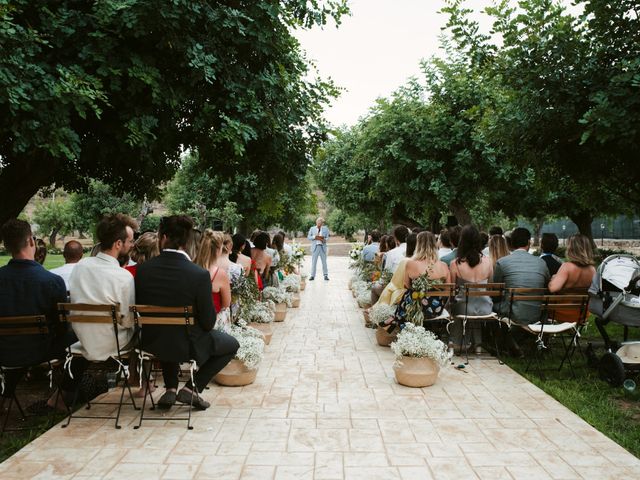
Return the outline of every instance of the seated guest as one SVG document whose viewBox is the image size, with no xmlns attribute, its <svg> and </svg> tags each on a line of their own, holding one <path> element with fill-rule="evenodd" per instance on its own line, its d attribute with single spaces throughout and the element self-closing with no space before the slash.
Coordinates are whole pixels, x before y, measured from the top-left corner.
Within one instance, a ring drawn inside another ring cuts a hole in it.
<svg viewBox="0 0 640 480">
<path fill-rule="evenodd" d="M 499 226 L 492 226 L 489 230 L 487 241 L 492 237 L 495 235 L 503 236 L 503 229 Z M 487 256 L 491 256 L 488 244 L 483 247 L 483 252 L 482 250 L 483 255 Z"/>
<path fill-rule="evenodd" d="M 35 365 L 54 358 L 62 358 L 66 346 L 76 340 L 66 326 L 59 323 L 57 311 L 57 302 L 67 302 L 67 290 L 61 277 L 49 272 L 34 260 L 37 245 L 30 226 L 26 221 L 12 219 L 3 224 L 1 232 L 5 248 L 12 256 L 7 265 L 0 268 L 0 316 L 18 316 L 45 315 L 50 331 L 48 335 L 10 336 L 0 336 L 0 364 L 6 367 L 29 365 Z M 5 372 L 3 395 L 9 397 L 14 393 L 16 385 L 24 373 L 22 368 Z"/>
<path fill-rule="evenodd" d="M 412 232 L 407 236 L 406 243 L 405 257 L 407 258 L 411 258 L 415 252 L 417 240 L 417 233 Z"/>
<path fill-rule="evenodd" d="M 363 260 L 369 262 L 374 262 L 376 254 L 379 250 L 380 244 L 380 232 L 377 230 L 372 230 L 369 235 L 370 243 L 363 248 L 362 252 L 362 256 Z"/>
<path fill-rule="evenodd" d="M 282 249 L 287 255 L 291 257 L 293 253 L 293 249 L 291 245 L 286 242 L 287 236 L 285 232 L 283 231 L 279 231 L 278 234 L 282 237 L 283 243 Z"/>
<path fill-rule="evenodd" d="M 528 253 L 530 246 L 531 234 L 526 228 L 518 227 L 511 232 L 511 242 L 514 250 L 510 255 L 500 258 L 496 264 L 493 276 L 493 282 L 504 283 L 506 288 L 545 288 L 549 280 L 550 275 L 545 262 L 538 257 Z M 521 301 L 514 304 L 511 318 L 517 322 L 525 324 L 537 322 L 540 318 L 539 303 L 526 301 Z M 509 303 L 507 299 L 502 302 L 494 305 L 494 310 L 504 316 L 509 315 Z"/>
<path fill-rule="evenodd" d="M 403 225 L 397 225 L 393 231 L 393 238 L 396 246 L 387 252 L 384 268 L 393 273 L 397 268 L 400 262 L 406 255 L 406 241 L 409 231 L 407 227 Z"/>
<path fill-rule="evenodd" d="M 280 257 L 278 248 L 273 244 L 273 241 L 270 236 L 267 232 L 261 232 L 266 234 L 268 239 L 267 243 L 267 247 L 264 251 L 272 258 L 271 267 L 277 267 L 280 261 Z"/>
<path fill-rule="evenodd" d="M 223 246 L 221 252 L 216 261 L 216 265 L 225 271 L 231 281 L 243 275 L 243 268 L 239 264 L 232 262 L 229 258 L 233 248 L 233 242 L 231 236 L 225 232 L 223 235 Z"/>
<path fill-rule="evenodd" d="M 481 253 L 486 256 L 490 255 L 489 254 L 489 250 L 488 246 L 489 236 L 486 232 L 482 231 L 481 233 L 480 231 L 481 244 L 482 248 Z"/>
<path fill-rule="evenodd" d="M 238 233 L 232 236 L 232 240 L 233 244 L 231 253 L 229 257 L 230 261 L 236 263 L 242 267 L 244 274 L 248 276 L 251 270 L 252 262 L 250 254 L 250 247 L 247 253 L 245 253 L 246 245 L 247 242 L 245 237 Z"/>
<path fill-rule="evenodd" d="M 559 244 L 558 237 L 553 233 L 543 233 L 541 241 L 541 247 L 542 253 L 540 257 L 547 265 L 550 275 L 552 276 L 556 274 L 562 265 L 562 261 L 555 254 Z"/>
<path fill-rule="evenodd" d="M 387 240 L 388 236 L 386 235 L 381 235 L 379 242 L 379 246 L 377 251 L 374 256 L 374 263 L 382 268 L 383 259 L 385 255 L 388 250 L 387 244 Z"/>
<path fill-rule="evenodd" d="M 435 236 L 431 232 L 423 231 L 417 235 L 417 241 L 415 251 L 412 257 L 406 263 L 404 277 L 404 286 L 405 290 L 398 304 L 394 319 L 385 321 L 385 324 L 389 323 L 400 324 L 406 321 L 408 306 L 413 302 L 411 289 L 413 280 L 424 274 L 428 274 L 428 278 L 434 280 L 438 280 L 444 283 L 450 283 L 451 279 L 448 266 L 437 258 L 437 244 Z M 433 318 L 441 314 L 443 310 L 445 301 L 442 297 L 434 296 L 423 299 L 422 308 L 425 315 L 425 319 Z"/>
<path fill-rule="evenodd" d="M 65 245 L 63 251 L 63 256 L 65 260 L 65 264 L 63 266 L 49 270 L 53 273 L 62 277 L 65 283 L 68 292 L 69 289 L 69 278 L 71 273 L 77 264 L 83 257 L 83 247 L 77 240 L 70 240 Z"/>
<path fill-rule="evenodd" d="M 212 297 L 215 309 L 218 314 L 222 311 L 230 307 L 231 297 L 230 279 L 226 271 L 218 266 L 217 262 L 222 254 L 224 239 L 224 233 L 210 229 L 206 229 L 202 237 L 195 262 L 198 265 L 208 271 L 211 279 L 212 289 Z"/>
<path fill-rule="evenodd" d="M 136 275 L 138 266 L 159 254 L 158 237 L 156 232 L 145 232 L 136 240 L 130 253 L 131 260 L 136 263 L 134 265 L 130 265 L 123 267 L 127 270 L 135 277 Z"/>
<path fill-rule="evenodd" d="M 493 277 L 493 267 L 490 259 L 481 254 L 481 234 L 475 226 L 466 226 L 462 229 L 456 259 L 452 262 L 450 267 L 452 283 L 455 283 L 457 287 L 462 287 L 467 283 L 488 283 Z M 464 289 L 460 288 L 455 300 L 452 315 L 457 316 L 467 315 L 472 316 L 483 316 L 491 314 L 493 303 L 490 296 L 469 297 L 466 304 L 465 299 Z M 468 344 L 472 341 L 478 354 L 482 340 L 480 322 L 471 322 L 466 326 L 464 342 Z M 456 318 L 451 329 L 451 341 L 449 346 L 462 345 L 463 340 L 462 335 L 462 319 Z"/>
<path fill-rule="evenodd" d="M 489 240 L 489 256 L 492 263 L 493 269 L 495 269 L 495 265 L 498 260 L 503 257 L 507 256 L 511 253 L 507 245 L 505 236 L 496 234 L 498 235 L 492 235 Z"/>
<path fill-rule="evenodd" d="M 270 267 L 272 266 L 273 258 L 267 251 L 268 245 L 270 240 L 267 232 L 259 231 L 254 237 L 254 246 L 251 250 L 251 258 L 255 263 L 255 267 L 263 285 L 266 285 L 268 280 Z"/>
<path fill-rule="evenodd" d="M 132 275 L 120 266 L 118 259 L 127 255 L 133 244 L 134 230 L 138 228 L 136 221 L 127 215 L 113 214 L 102 218 L 96 227 L 96 236 L 101 246 L 101 251 L 94 257 L 88 257 L 80 260 L 70 276 L 70 302 L 75 303 L 98 304 L 120 304 L 118 320 L 118 343 L 121 350 L 127 350 L 134 339 L 134 322 L 128 307 L 135 301 L 134 280 Z M 80 342 L 82 357 L 74 357 L 71 366 L 74 381 L 77 383 L 88 366 L 90 361 L 103 361 L 116 356 L 118 352 L 112 324 L 74 323 L 72 326 Z"/>
<path fill-rule="evenodd" d="M 413 255 L 406 265 L 405 269 L 404 284 L 405 288 L 410 288 L 412 280 L 428 272 L 428 277 L 435 280 L 436 279 L 440 280 L 444 283 L 451 283 L 451 278 L 450 271 L 447 265 L 437 259 L 437 249 L 435 236 L 431 232 L 425 231 L 417 234 L 417 241 L 415 251 Z"/>
<path fill-rule="evenodd" d="M 158 232 L 161 254 L 139 266 L 135 280 L 136 290 L 136 303 L 140 304 L 173 307 L 193 306 L 195 314 L 195 325 L 189 327 L 188 351 L 182 349 L 176 338 L 184 333 L 184 327 L 144 326 L 142 330 L 143 348 L 158 357 L 161 363 L 166 391 L 158 401 L 159 408 L 169 408 L 177 401 L 189 404 L 193 399 L 193 406 L 198 409 L 207 409 L 210 404 L 199 396 L 212 378 L 235 356 L 239 345 L 235 338 L 214 329 L 216 318 L 212 295 L 212 285 L 209 272 L 192 262 L 185 250 L 193 229 L 193 221 L 188 216 L 171 216 L 162 218 Z M 192 380 L 176 394 L 178 385 L 179 363 L 189 357 L 195 360 L 199 368 Z"/>
<path fill-rule="evenodd" d="M 576 234 L 569 237 L 567 241 L 567 256 L 568 262 L 563 263 L 556 274 L 550 279 L 548 287 L 551 293 L 561 293 L 566 290 L 577 292 L 584 291 L 585 295 L 590 286 L 596 271 L 593 265 L 593 254 L 591 242 L 586 236 L 580 234 Z M 555 312 L 555 319 L 565 321 L 574 321 L 580 312 Z"/>
<path fill-rule="evenodd" d="M 439 236 L 438 243 L 439 247 L 438 254 L 438 258 L 440 259 L 446 255 L 452 252 L 451 244 L 450 239 L 450 234 L 448 229 L 442 229 Z"/>
<path fill-rule="evenodd" d="M 37 245 L 36 252 L 34 258 L 35 261 L 40 264 L 43 265 L 46 259 L 47 253 L 47 248 L 45 242 L 41 239 L 37 239 L 36 241 Z"/>
<path fill-rule="evenodd" d="M 387 285 L 383 285 L 377 282 L 372 286 L 371 293 L 371 299 L 372 305 L 378 302 L 391 305 L 396 304 L 400 299 L 405 290 L 404 285 L 404 273 L 407 260 L 414 254 L 417 238 L 417 234 L 411 233 L 407 236 L 405 256 L 400 262 L 390 281 Z"/>
<path fill-rule="evenodd" d="M 453 248 L 451 252 L 447 254 L 440 258 L 448 267 L 451 262 L 457 258 L 457 249 L 461 231 L 461 226 L 455 226 L 449 229 L 449 236 L 451 244 Z"/>
</svg>

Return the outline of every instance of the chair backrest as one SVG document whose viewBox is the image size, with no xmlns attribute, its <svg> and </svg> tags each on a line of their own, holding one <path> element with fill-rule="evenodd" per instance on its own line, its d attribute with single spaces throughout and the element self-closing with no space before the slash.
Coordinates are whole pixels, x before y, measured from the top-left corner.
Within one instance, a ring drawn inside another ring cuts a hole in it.
<svg viewBox="0 0 640 480">
<path fill-rule="evenodd" d="M 453 296 L 456 286 L 455 284 L 449 283 L 444 283 L 442 284 L 437 284 L 433 285 L 429 291 L 424 292 L 425 297 L 435 297 L 433 296 L 442 297 L 447 297 L 451 298 Z"/>
<path fill-rule="evenodd" d="M 481 297 L 485 296 L 492 297 L 497 297 L 502 298 L 504 294 L 505 284 L 503 283 L 474 283 L 470 282 L 463 285 L 465 297 Z"/>
<path fill-rule="evenodd" d="M 549 294 L 547 288 L 507 288 L 505 297 L 509 305 L 508 318 L 513 318 L 514 310 L 514 304 L 517 302 L 527 302 L 530 304 L 535 303 L 534 307 L 539 309 L 539 320 L 543 320 L 544 315 L 544 311 L 540 308 L 545 299 L 545 296 Z"/>
<path fill-rule="evenodd" d="M 585 294 L 579 295 L 568 295 L 561 294 L 557 295 L 547 295 L 543 301 L 543 307 L 549 319 L 561 322 L 566 321 L 575 322 L 580 325 L 584 323 L 588 314 L 588 310 L 589 296 Z"/>
<path fill-rule="evenodd" d="M 71 323 L 113 324 L 116 329 L 120 306 L 118 303 L 114 304 L 96 304 L 74 303 L 58 303 L 58 310 L 60 321 Z"/>
<path fill-rule="evenodd" d="M 192 306 L 174 307 L 169 307 L 145 305 L 131 305 L 129 308 L 133 314 L 135 320 L 138 325 L 169 325 L 178 326 L 182 325 L 191 326 L 195 324 L 195 319 Z"/>
<path fill-rule="evenodd" d="M 46 335 L 50 332 L 45 315 L 31 315 L 27 316 L 16 316 L 0 317 L 0 336 L 31 335 Z"/>
</svg>

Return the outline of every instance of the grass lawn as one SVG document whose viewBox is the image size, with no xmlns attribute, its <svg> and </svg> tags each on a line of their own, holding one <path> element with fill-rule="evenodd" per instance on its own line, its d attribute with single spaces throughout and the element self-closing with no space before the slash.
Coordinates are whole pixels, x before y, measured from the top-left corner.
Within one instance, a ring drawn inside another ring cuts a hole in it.
<svg viewBox="0 0 640 480">
<path fill-rule="evenodd" d="M 621 387 L 615 388 L 599 379 L 597 370 L 587 366 L 585 359 L 576 351 L 573 361 L 577 378 L 572 378 L 566 364 L 561 372 L 556 371 L 562 357 L 561 342 L 557 342 L 558 348 L 554 349 L 553 357 L 545 359 L 543 363 L 543 378 L 541 379 L 533 366 L 525 373 L 527 360 L 504 359 L 508 365 L 578 415 L 590 424 L 636 456 L 640 458 L 640 388 L 630 394 Z M 602 339 L 593 321 L 591 321 L 582 336 L 581 343 L 583 350 L 591 340 L 595 345 L 602 344 Z M 607 330 L 612 340 L 623 341 L 622 327 L 609 323 Z M 639 329 L 630 329 L 630 339 L 638 339 L 640 335 Z M 639 375 L 627 374 L 627 378 L 633 378 L 640 385 Z M 602 346 L 595 350 L 599 358 L 605 351 Z"/>
<path fill-rule="evenodd" d="M 60 254 L 47 254 L 47 256 L 44 263 L 44 267 L 48 270 L 62 266 L 65 262 L 64 261 L 64 257 Z M 0 255 L 0 267 L 1 267 L 7 264 L 12 257 L 9 255 Z"/>
</svg>

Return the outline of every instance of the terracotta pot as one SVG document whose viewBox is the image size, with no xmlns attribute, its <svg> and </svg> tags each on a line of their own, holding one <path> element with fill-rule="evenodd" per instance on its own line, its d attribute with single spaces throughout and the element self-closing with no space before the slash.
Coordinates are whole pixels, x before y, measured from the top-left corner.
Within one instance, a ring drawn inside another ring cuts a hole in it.
<svg viewBox="0 0 640 480">
<path fill-rule="evenodd" d="M 280 322 L 284 321 L 286 316 L 287 310 L 287 304 L 285 303 L 277 303 L 275 306 L 276 308 L 274 321 L 279 322 Z"/>
<path fill-rule="evenodd" d="M 248 326 L 260 331 L 263 334 L 263 338 L 266 345 L 269 345 L 272 337 L 272 331 L 271 327 L 269 323 L 260 323 L 252 322 L 248 324 Z"/>
<path fill-rule="evenodd" d="M 407 357 L 403 356 L 393 367 L 396 380 L 399 384 L 410 387 L 424 387 L 433 385 L 436 382 L 440 368 L 438 364 L 431 358 L 423 358 Z"/>
<path fill-rule="evenodd" d="M 298 308 L 300 305 L 300 297 L 299 293 L 294 293 L 293 295 L 292 304 L 292 308 Z"/>
<path fill-rule="evenodd" d="M 371 323 L 368 309 L 365 309 L 363 312 L 364 322 L 365 326 L 367 326 L 371 325 Z"/>
<path fill-rule="evenodd" d="M 254 382 L 257 374 L 257 369 L 253 370 L 247 369 L 244 363 L 234 358 L 214 377 L 214 381 L 219 384 L 225 386 L 243 386 L 248 385 Z"/>
<path fill-rule="evenodd" d="M 305 290 L 306 286 L 306 280 L 304 279 L 302 279 L 300 283 L 300 291 L 301 291 Z"/>
<path fill-rule="evenodd" d="M 356 297 L 356 293 L 353 289 L 352 291 L 352 295 L 355 299 Z"/>
<path fill-rule="evenodd" d="M 398 328 L 395 328 L 392 334 L 386 333 L 388 332 L 379 326 L 376 330 L 376 339 L 379 345 L 382 346 L 388 347 L 392 342 L 396 340 Z"/>
</svg>

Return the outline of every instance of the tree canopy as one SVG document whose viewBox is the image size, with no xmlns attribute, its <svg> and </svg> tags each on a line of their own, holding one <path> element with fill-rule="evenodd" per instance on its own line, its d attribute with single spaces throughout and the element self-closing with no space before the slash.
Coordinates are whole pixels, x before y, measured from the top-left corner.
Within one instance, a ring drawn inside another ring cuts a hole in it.
<svg viewBox="0 0 640 480">
<path fill-rule="evenodd" d="M 248 183 L 254 178 L 280 192 L 303 177 L 310 154 L 325 134 L 321 114 L 324 103 L 337 92 L 332 83 L 320 79 L 308 80 L 309 67 L 291 30 L 336 22 L 348 11 L 344 0 L 319 1 L 285 0 L 273 2 L 223 2 L 184 0 L 163 3 L 147 0 L 85 2 L 30 0 L 0 1 L 0 159 L 0 191 L 4 192 L 0 210 L 0 223 L 17 214 L 40 188 L 54 184 L 69 191 L 87 189 L 90 177 L 105 182 L 117 190 L 141 197 L 172 176 L 180 164 L 180 155 L 186 148 L 198 152 L 201 169 L 213 169 L 222 178 L 245 176 Z"/>
<path fill-rule="evenodd" d="M 396 223 L 431 225 L 443 214 L 454 214 L 463 225 L 478 219 L 478 209 L 540 219 L 553 215 L 568 215 L 586 235 L 591 236 L 591 221 L 596 214 L 626 213 L 640 208 L 640 174 L 636 166 L 640 151 L 640 24 L 636 1 L 621 1 L 613 5 L 602 0 L 583 0 L 576 2 L 582 13 L 571 13 L 560 3 L 549 0 L 503 1 L 486 10 L 493 23 L 491 32 L 483 32 L 462 0 L 449 0 L 442 11 L 449 17 L 442 45 L 443 57 L 424 61 L 422 78 L 413 79 L 387 99 L 379 99 L 366 117 L 350 129 L 338 132 L 324 146 L 314 162 L 318 177 L 328 186 L 327 198 L 347 213 L 367 212 L 373 216 L 383 212 Z"/>
</svg>

